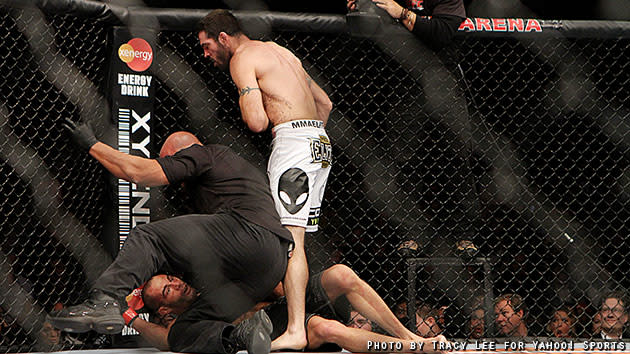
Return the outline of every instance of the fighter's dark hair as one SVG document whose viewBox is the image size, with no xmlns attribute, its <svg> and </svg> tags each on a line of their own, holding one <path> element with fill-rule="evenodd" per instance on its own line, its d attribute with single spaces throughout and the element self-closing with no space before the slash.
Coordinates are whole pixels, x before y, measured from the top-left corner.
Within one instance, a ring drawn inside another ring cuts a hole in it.
<svg viewBox="0 0 630 354">
<path fill-rule="evenodd" d="M 229 35 L 243 34 L 241 26 L 235 16 L 227 10 L 223 9 L 214 9 L 198 22 L 196 28 L 197 33 L 203 31 L 205 32 L 207 37 L 216 40 L 221 32 L 224 32 Z"/>
</svg>

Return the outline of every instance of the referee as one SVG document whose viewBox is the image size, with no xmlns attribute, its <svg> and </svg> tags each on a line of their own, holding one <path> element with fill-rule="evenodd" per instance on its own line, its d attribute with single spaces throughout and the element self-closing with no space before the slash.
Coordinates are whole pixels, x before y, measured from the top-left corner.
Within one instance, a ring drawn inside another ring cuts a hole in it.
<svg viewBox="0 0 630 354">
<path fill-rule="evenodd" d="M 182 183 L 191 197 L 197 214 L 181 216 L 141 225 L 133 229 L 116 259 L 95 282 L 86 301 L 51 315 L 50 321 L 57 327 L 70 332 L 82 332 L 93 329 L 98 332 L 111 334 L 120 332 L 124 324 L 135 318 L 122 318 L 120 305 L 127 294 L 148 280 L 159 271 L 182 275 L 200 294 L 202 306 L 183 314 L 169 329 L 164 349 L 181 352 L 194 352 L 203 347 L 217 353 L 233 353 L 242 348 L 251 353 L 268 353 L 270 348 L 270 322 L 264 313 L 236 327 L 230 324 L 240 315 L 270 294 L 275 286 L 285 276 L 288 255 L 293 241 L 289 232 L 281 225 L 264 175 L 227 147 L 219 145 L 203 145 L 192 133 L 178 132 L 169 136 L 163 145 L 158 159 L 148 159 L 122 153 L 97 140 L 88 124 L 78 125 L 68 119 L 66 126 L 76 144 L 96 159 L 115 176 L 140 185 L 153 186 Z M 201 326 L 179 326 L 178 322 L 185 323 L 186 316 L 204 320 Z"/>
</svg>

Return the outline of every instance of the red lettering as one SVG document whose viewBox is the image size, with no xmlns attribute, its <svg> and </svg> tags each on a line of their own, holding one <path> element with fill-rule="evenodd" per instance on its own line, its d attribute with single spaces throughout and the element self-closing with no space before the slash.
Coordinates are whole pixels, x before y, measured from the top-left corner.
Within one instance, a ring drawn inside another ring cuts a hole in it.
<svg viewBox="0 0 630 354">
<path fill-rule="evenodd" d="M 478 18 L 476 19 L 477 25 L 477 31 L 481 31 L 485 30 L 488 31 L 492 31 L 491 25 L 489 19 L 482 18 Z"/>
<path fill-rule="evenodd" d="M 508 31 L 513 32 L 517 31 L 521 33 L 524 29 L 524 20 L 522 19 L 508 19 Z"/>
<path fill-rule="evenodd" d="M 525 29 L 526 32 L 530 32 L 533 31 L 538 32 L 542 32 L 542 28 L 540 23 L 538 20 L 532 19 L 528 19 L 527 26 Z"/>
<path fill-rule="evenodd" d="M 492 19 L 492 24 L 494 32 L 495 31 L 505 31 L 507 30 L 506 25 L 506 20 L 504 19 L 498 19 L 494 18 L 496 19 Z"/>
<path fill-rule="evenodd" d="M 466 31 L 464 30 L 471 31 L 475 31 L 475 26 L 472 20 L 473 19 L 467 18 L 466 19 L 460 26 L 459 29 L 461 31 Z"/>
</svg>

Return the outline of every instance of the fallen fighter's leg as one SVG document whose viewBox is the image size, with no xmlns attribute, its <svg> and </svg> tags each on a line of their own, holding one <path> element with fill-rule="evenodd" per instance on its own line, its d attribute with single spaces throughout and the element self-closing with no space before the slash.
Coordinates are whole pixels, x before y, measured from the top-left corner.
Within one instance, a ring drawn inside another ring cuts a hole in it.
<svg viewBox="0 0 630 354">
<path fill-rule="evenodd" d="M 327 343 L 334 343 L 346 350 L 353 352 L 365 353 L 366 352 L 404 352 L 427 353 L 443 353 L 439 349 L 440 343 L 447 344 L 446 338 L 442 335 L 430 338 L 421 338 L 416 341 L 396 338 L 346 326 L 335 320 L 330 320 L 317 316 L 312 316 L 307 323 L 308 349 L 313 350 L 318 348 Z M 381 343 L 391 343 L 400 345 L 400 348 L 386 346 L 384 349 Z"/>
<path fill-rule="evenodd" d="M 342 295 L 346 297 L 354 309 L 369 320 L 375 322 L 393 336 L 403 339 L 418 341 L 422 340 L 422 338 L 409 330 L 402 324 L 374 289 L 357 275 L 352 269 L 347 266 L 338 264 L 327 269 L 322 273 L 321 280 L 321 285 L 326 294 L 327 298 L 332 302 Z"/>
</svg>

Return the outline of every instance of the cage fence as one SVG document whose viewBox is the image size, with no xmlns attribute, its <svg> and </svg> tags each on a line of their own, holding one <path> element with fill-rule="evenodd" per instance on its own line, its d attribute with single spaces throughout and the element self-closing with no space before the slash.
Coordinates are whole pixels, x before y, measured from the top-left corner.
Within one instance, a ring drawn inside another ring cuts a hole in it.
<svg viewBox="0 0 630 354">
<path fill-rule="evenodd" d="M 611 38 L 558 36 L 458 35 L 454 47 L 436 55 L 409 38 L 357 38 L 345 33 L 323 33 L 303 31 L 269 31 L 262 36 L 292 50 L 335 104 L 327 127 L 333 146 L 334 161 L 324 200 L 321 231 L 307 237 L 307 254 L 312 274 L 339 262 L 348 265 L 377 291 L 407 326 L 418 323 L 412 311 L 427 307 L 441 319 L 442 330 L 449 337 L 471 337 L 470 315 L 481 308 L 486 326 L 484 337 L 495 337 L 493 299 L 508 292 L 523 297 L 531 336 L 549 336 L 548 324 L 555 309 L 567 304 L 576 315 L 575 337 L 592 337 L 591 322 L 606 291 L 628 289 L 628 224 L 630 220 L 629 129 L 630 37 Z M 64 118 L 92 121 L 104 141 L 113 141 L 109 127 L 112 123 L 107 101 L 108 38 L 111 25 L 103 21 L 0 5 L 1 36 L 0 59 L 0 160 L 2 208 L 0 252 L 2 321 L 0 347 L 4 352 L 57 348 L 88 348 L 112 346 L 112 339 L 92 334 L 55 336 L 44 317 L 56 307 L 81 302 L 92 282 L 116 254 L 116 242 L 107 231 L 116 201 L 112 179 L 98 163 L 72 146 L 60 126 Z M 249 133 L 240 118 L 237 92 L 228 74 L 212 68 L 204 58 L 193 32 L 163 28 L 157 33 L 156 63 L 152 69 L 156 82 L 152 138 L 154 153 L 171 131 L 186 130 L 198 134 L 204 142 L 228 145 L 264 171 L 271 141 L 270 134 Z M 153 191 L 152 220 L 190 212 L 184 192 L 172 186 Z M 475 248 L 457 249 L 458 241 L 469 240 Z"/>
</svg>

